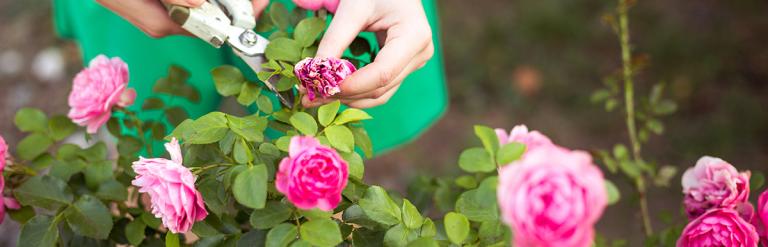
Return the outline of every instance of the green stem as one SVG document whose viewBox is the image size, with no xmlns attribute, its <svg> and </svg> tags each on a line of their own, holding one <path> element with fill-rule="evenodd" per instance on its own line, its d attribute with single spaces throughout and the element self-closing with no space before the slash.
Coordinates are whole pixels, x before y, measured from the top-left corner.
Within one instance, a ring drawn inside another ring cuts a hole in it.
<svg viewBox="0 0 768 247">
<path fill-rule="evenodd" d="M 631 61 L 631 52 L 628 15 L 628 6 L 626 0 L 618 0 L 619 30 L 621 53 L 623 69 L 624 91 L 626 114 L 626 123 L 631 144 L 633 157 L 636 165 L 642 160 L 640 155 L 641 151 L 641 145 L 638 139 L 636 125 L 636 121 L 634 99 L 634 92 L 633 73 Z M 643 229 L 647 237 L 651 236 L 653 232 L 650 216 L 647 204 L 646 191 L 644 180 L 644 176 L 640 175 L 635 180 L 635 184 L 638 191 L 641 214 L 643 221 Z"/>
</svg>

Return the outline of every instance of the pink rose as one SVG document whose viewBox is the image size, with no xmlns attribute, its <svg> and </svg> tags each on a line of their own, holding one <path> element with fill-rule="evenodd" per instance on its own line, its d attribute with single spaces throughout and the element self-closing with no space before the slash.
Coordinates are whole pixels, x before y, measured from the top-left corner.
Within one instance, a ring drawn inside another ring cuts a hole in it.
<svg viewBox="0 0 768 247">
<path fill-rule="evenodd" d="M 129 75 L 127 65 L 118 57 L 110 59 L 103 55 L 99 55 L 90 61 L 89 67 L 84 69 L 75 76 L 73 84 L 73 87 L 68 99 L 70 110 L 67 116 L 74 122 L 81 126 L 87 126 L 87 132 L 92 134 L 97 132 L 98 128 L 108 121 L 111 116 L 111 111 L 114 106 L 126 107 L 132 105 L 137 93 L 132 89 L 127 89 Z"/>
<path fill-rule="evenodd" d="M 329 58 L 307 58 L 297 63 L 294 68 L 294 73 L 300 81 L 302 85 L 307 91 L 310 100 L 314 100 L 318 96 L 325 98 L 335 95 L 341 91 L 340 87 L 343 80 L 352 73 L 356 71 L 355 66 L 348 61 L 343 59 Z"/>
<path fill-rule="evenodd" d="M 768 189 L 767 191 L 762 192 L 758 200 L 758 206 L 756 214 L 756 219 L 753 223 L 758 229 L 759 234 L 764 246 L 768 246 L 768 228 L 766 228 L 766 223 L 768 223 Z"/>
<path fill-rule="evenodd" d="M 497 196 L 503 221 L 511 227 L 514 237 L 514 245 L 523 247 L 530 246 L 562 246 L 583 247 L 592 246 L 594 234 L 593 226 L 598 220 L 607 204 L 607 194 L 602 173 L 593 163 L 590 155 L 582 151 L 572 151 L 562 148 L 551 146 L 531 150 L 521 159 L 501 168 L 499 172 L 499 181 Z"/>
<path fill-rule="evenodd" d="M 187 168 L 182 165 L 182 157 L 178 141 L 174 137 L 171 142 L 164 145 L 171 156 L 171 160 L 160 158 L 145 159 L 141 156 L 139 161 L 134 162 L 132 167 L 138 176 L 131 183 L 139 188 L 139 192 L 149 194 L 152 212 L 156 217 L 161 218 L 164 226 L 174 233 L 183 233 L 189 231 L 195 222 L 203 220 L 208 214 L 205 208 L 201 193 L 195 187 L 196 178 Z"/>
<path fill-rule="evenodd" d="M 316 208 L 326 211 L 330 211 L 337 207 L 342 198 L 341 192 L 347 184 L 348 174 L 348 165 L 334 149 L 322 145 L 312 137 L 294 136 L 291 140 L 289 151 L 289 156 L 283 159 L 280 164 L 278 173 L 276 175 L 276 189 L 282 193 L 298 208 L 306 210 Z"/>
<path fill-rule="evenodd" d="M 739 216 L 737 212 L 732 209 L 726 208 L 716 208 L 708 211 L 689 223 L 685 228 L 677 242 L 677 247 L 725 246 L 756 247 L 758 243 L 758 235 L 754 226 Z"/>
<path fill-rule="evenodd" d="M 685 172 L 682 177 L 682 181 L 683 193 L 685 194 L 684 203 L 687 213 L 690 219 L 695 218 L 714 207 L 733 208 L 739 204 L 747 202 L 750 191 L 749 187 L 750 171 L 740 173 L 730 164 L 718 158 L 704 156 L 697 161 L 696 165 Z"/>
<path fill-rule="evenodd" d="M 525 144 L 527 150 L 530 150 L 542 147 L 546 147 L 555 146 L 552 142 L 548 137 L 537 131 L 529 131 L 526 125 L 517 125 L 507 134 L 505 130 L 499 128 L 495 129 L 498 138 L 501 145 L 504 145 L 513 142 L 519 142 Z"/>
<path fill-rule="evenodd" d="M 293 0 L 294 3 L 298 6 L 305 9 L 314 10 L 318 10 L 322 8 L 326 9 L 330 12 L 335 13 L 339 4 L 339 0 Z"/>
<path fill-rule="evenodd" d="M 5 197 L 3 191 L 4 193 L 4 180 L 3 171 L 6 164 L 6 160 L 8 148 L 4 139 L 0 135 L 0 198 L 0 215 L 0 223 L 2 223 L 4 219 L 5 215 L 5 208 L 15 209 L 19 209 L 21 207 L 16 200 L 12 197 Z"/>
</svg>

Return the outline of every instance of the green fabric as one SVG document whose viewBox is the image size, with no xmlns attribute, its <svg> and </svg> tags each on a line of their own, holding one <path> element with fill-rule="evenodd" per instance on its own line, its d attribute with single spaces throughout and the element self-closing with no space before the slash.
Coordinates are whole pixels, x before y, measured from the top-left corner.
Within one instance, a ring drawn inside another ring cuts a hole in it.
<svg viewBox="0 0 768 247">
<path fill-rule="evenodd" d="M 221 98 L 216 92 L 209 73 L 212 68 L 224 64 L 233 64 L 245 71 L 251 70 L 227 49 L 216 49 L 199 39 L 192 37 L 173 36 L 160 39 L 154 39 L 147 36 L 128 22 L 91 0 L 54 0 L 54 20 L 56 29 L 61 37 L 73 39 L 80 45 L 85 63 L 97 55 L 104 54 L 110 57 L 119 56 L 130 66 L 130 86 L 137 90 L 138 95 L 133 109 L 139 109 L 145 99 L 153 94 L 151 89 L 157 79 L 167 74 L 168 67 L 172 64 L 180 65 L 191 72 L 190 82 L 201 92 L 201 102 L 193 103 L 183 100 L 177 100 L 172 103 L 186 108 L 193 119 L 218 108 Z M 365 122 L 365 126 L 372 140 L 376 153 L 384 152 L 412 140 L 434 123 L 445 112 L 447 105 L 445 79 L 440 49 L 435 0 L 424 0 L 425 9 L 433 29 L 436 54 L 424 67 L 408 76 L 398 91 L 387 104 L 366 110 L 375 118 Z M 160 112 L 143 112 L 138 116 L 143 119 L 161 119 Z M 281 0 L 285 4 L 292 7 L 291 1 Z M 254 78 L 251 72 L 249 77 Z"/>
</svg>

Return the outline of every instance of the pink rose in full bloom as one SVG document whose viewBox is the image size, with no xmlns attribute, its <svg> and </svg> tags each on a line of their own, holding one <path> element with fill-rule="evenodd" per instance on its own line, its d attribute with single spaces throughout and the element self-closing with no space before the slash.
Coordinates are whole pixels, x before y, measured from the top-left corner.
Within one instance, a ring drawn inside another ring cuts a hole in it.
<svg viewBox="0 0 768 247">
<path fill-rule="evenodd" d="M 514 237 L 514 246 L 527 247 L 562 246 L 587 247 L 592 245 L 594 234 L 593 226 L 598 220 L 607 204 L 607 195 L 603 175 L 588 153 L 581 151 L 573 151 L 558 147 L 550 146 L 531 150 L 521 159 L 501 168 L 499 172 L 499 181 L 497 196 L 503 221 L 511 227 Z"/>
<path fill-rule="evenodd" d="M 742 218 L 735 210 L 728 208 L 713 208 L 692 221 L 686 226 L 677 242 L 677 247 L 725 246 L 756 247 L 758 243 L 758 235 L 754 226 Z"/>
<path fill-rule="evenodd" d="M 6 160 L 8 149 L 7 145 L 4 139 L 0 135 L 0 223 L 2 223 L 4 219 L 5 215 L 5 208 L 15 209 L 19 209 L 20 206 L 16 200 L 12 197 L 6 197 L 3 195 L 5 183 L 3 173 L 6 164 Z"/>
<path fill-rule="evenodd" d="M 713 157 L 705 156 L 698 160 L 695 166 L 688 169 L 682 176 L 682 181 L 683 193 L 685 194 L 684 205 L 689 218 L 692 219 L 697 217 L 712 208 L 718 207 L 727 208 L 733 208 L 742 203 L 748 203 L 748 199 L 750 191 L 749 186 L 750 172 L 748 171 L 739 173 L 732 165 L 721 159 Z"/>
<path fill-rule="evenodd" d="M 293 0 L 294 3 L 298 6 L 305 9 L 314 10 L 318 10 L 322 8 L 324 8 L 333 13 L 335 12 L 339 4 L 339 0 Z"/>
<path fill-rule="evenodd" d="M 129 76 L 128 71 L 128 66 L 118 57 L 110 59 L 103 55 L 99 55 L 91 60 L 89 66 L 78 73 L 74 79 L 73 87 L 68 99 L 70 110 L 67 116 L 75 123 L 81 126 L 87 126 L 87 132 L 92 134 L 97 132 L 100 127 L 108 121 L 111 116 L 111 111 L 114 106 L 126 107 L 132 105 L 136 96 L 135 90 L 127 88 Z"/>
<path fill-rule="evenodd" d="M 509 134 L 506 133 L 506 130 L 499 128 L 495 129 L 497 136 L 501 145 L 504 145 L 513 142 L 518 142 L 522 143 L 526 145 L 526 151 L 542 147 L 546 147 L 555 146 L 552 142 L 548 137 L 537 131 L 529 131 L 526 125 L 517 125 L 511 130 Z"/>
<path fill-rule="evenodd" d="M 307 91 L 310 100 L 313 100 L 319 96 L 325 98 L 335 95 L 341 91 L 340 87 L 343 80 L 352 73 L 356 71 L 355 66 L 347 60 L 332 58 L 306 58 L 297 63 L 294 68 L 294 73 L 300 81 L 302 85 Z"/>
<path fill-rule="evenodd" d="M 161 218 L 164 226 L 174 233 L 183 233 L 189 231 L 195 222 L 203 220 L 208 214 L 205 208 L 201 193 L 195 187 L 196 178 L 187 167 L 182 166 L 182 157 L 178 141 L 174 137 L 171 142 L 164 145 L 171 156 L 171 160 L 160 158 L 148 159 L 141 157 L 139 161 L 134 162 L 132 167 L 138 176 L 131 183 L 139 188 L 139 192 L 149 194 L 152 212 L 156 217 Z"/>
<path fill-rule="evenodd" d="M 298 208 L 306 210 L 316 208 L 326 211 L 330 211 L 337 207 L 342 198 L 342 190 L 347 186 L 348 172 L 348 165 L 334 149 L 322 145 L 312 137 L 294 136 L 291 140 L 289 150 L 289 156 L 283 159 L 280 164 L 278 173 L 276 175 L 276 189 L 282 193 Z"/>
</svg>

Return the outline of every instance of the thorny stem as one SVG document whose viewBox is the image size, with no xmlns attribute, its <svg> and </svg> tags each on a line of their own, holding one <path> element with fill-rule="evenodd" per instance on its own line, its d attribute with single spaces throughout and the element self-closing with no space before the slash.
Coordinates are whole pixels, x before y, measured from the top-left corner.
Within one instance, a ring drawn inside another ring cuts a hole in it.
<svg viewBox="0 0 768 247">
<path fill-rule="evenodd" d="M 623 69 L 624 91 L 626 111 L 626 122 L 634 160 L 639 166 L 641 148 L 641 144 L 638 140 L 636 125 L 634 98 L 634 92 L 633 73 L 631 61 L 630 39 L 628 23 L 628 5 L 627 0 L 618 0 L 619 28 L 619 34 Z M 638 191 L 641 214 L 643 222 L 643 227 L 646 237 L 652 236 L 653 232 L 647 202 L 644 176 L 640 175 L 635 180 L 635 185 Z"/>
</svg>

